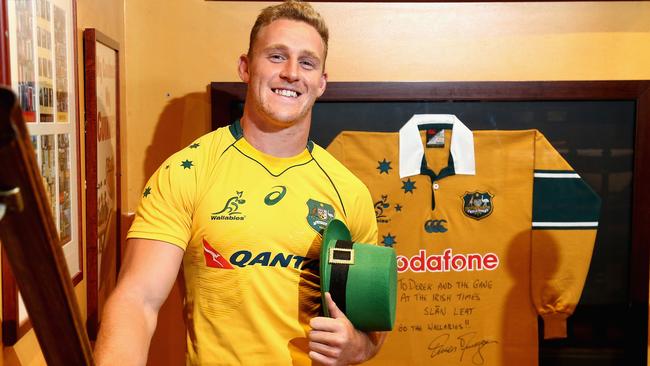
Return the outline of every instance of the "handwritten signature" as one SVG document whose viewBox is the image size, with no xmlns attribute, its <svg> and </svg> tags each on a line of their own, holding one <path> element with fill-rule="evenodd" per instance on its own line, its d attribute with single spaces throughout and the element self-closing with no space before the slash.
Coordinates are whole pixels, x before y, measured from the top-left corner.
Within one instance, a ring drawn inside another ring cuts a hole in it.
<svg viewBox="0 0 650 366">
<path fill-rule="evenodd" d="M 467 352 L 472 363 L 476 365 L 482 365 L 486 362 L 482 352 L 483 348 L 490 344 L 498 343 L 498 341 L 489 339 L 477 339 L 477 332 L 470 332 L 456 337 L 454 341 L 449 342 L 451 337 L 450 334 L 443 334 L 433 339 L 429 344 L 427 348 L 431 353 L 430 357 L 433 358 L 445 354 L 459 353 L 459 361 L 462 362 Z"/>
</svg>

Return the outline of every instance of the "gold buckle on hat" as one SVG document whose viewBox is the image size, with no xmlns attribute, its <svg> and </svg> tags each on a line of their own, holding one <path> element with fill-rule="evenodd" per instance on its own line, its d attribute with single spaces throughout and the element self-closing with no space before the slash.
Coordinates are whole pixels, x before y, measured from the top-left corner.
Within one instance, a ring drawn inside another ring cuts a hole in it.
<svg viewBox="0 0 650 366">
<path fill-rule="evenodd" d="M 354 264 L 354 251 L 351 247 L 350 249 L 346 248 L 342 248 L 330 247 L 329 250 L 329 258 L 328 262 L 331 264 L 347 264 L 351 265 Z M 339 252 L 340 253 L 342 252 L 349 253 L 349 259 L 338 259 L 334 257 L 335 252 Z"/>
</svg>

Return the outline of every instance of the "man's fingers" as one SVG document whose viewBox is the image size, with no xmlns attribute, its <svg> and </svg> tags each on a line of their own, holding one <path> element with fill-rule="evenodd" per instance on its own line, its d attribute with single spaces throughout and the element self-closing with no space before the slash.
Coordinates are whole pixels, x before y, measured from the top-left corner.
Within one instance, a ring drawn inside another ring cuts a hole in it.
<svg viewBox="0 0 650 366">
<path fill-rule="evenodd" d="M 325 295 L 326 301 L 329 311 L 331 317 L 337 319 L 343 317 L 347 319 L 347 318 L 343 312 L 338 308 L 336 304 L 333 300 L 330 293 L 326 291 Z"/>
<path fill-rule="evenodd" d="M 336 319 L 325 317 L 316 317 L 311 319 L 309 324 L 312 329 L 317 331 L 332 332 L 337 332 L 341 331 L 344 327 L 341 321 Z"/>
<path fill-rule="evenodd" d="M 316 365 L 335 365 L 335 360 L 332 359 L 319 353 L 314 351 L 310 351 L 308 355 L 309 355 L 310 359 L 314 361 Z"/>
<path fill-rule="evenodd" d="M 308 335 L 309 341 L 326 345 L 331 346 L 339 347 L 344 343 L 340 336 L 336 333 L 328 331 L 311 330 Z"/>
<path fill-rule="evenodd" d="M 335 358 L 335 359 L 339 357 L 341 353 L 341 349 L 337 347 L 332 347 L 326 344 L 322 343 L 311 341 L 309 343 L 309 349 L 327 357 Z"/>
</svg>

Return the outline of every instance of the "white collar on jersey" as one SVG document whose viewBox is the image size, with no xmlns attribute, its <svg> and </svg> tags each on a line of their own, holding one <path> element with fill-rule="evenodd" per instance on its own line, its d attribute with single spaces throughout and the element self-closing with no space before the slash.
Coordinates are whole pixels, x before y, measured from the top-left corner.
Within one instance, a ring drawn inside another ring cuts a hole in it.
<svg viewBox="0 0 650 366">
<path fill-rule="evenodd" d="M 455 115 L 445 114 L 415 114 L 411 118 L 399 131 L 399 168 L 400 178 L 403 178 L 420 174 L 424 150 L 419 131 L 418 126 L 424 124 L 452 124 L 452 133 L 450 149 L 453 161 L 455 174 L 470 175 L 475 175 L 475 167 L 473 134 Z"/>
</svg>

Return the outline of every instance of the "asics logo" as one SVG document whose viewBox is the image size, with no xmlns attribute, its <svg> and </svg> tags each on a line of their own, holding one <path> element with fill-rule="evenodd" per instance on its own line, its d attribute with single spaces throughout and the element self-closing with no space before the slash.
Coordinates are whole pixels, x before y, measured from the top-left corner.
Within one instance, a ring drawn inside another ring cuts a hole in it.
<svg viewBox="0 0 650 366">
<path fill-rule="evenodd" d="M 264 203 L 269 206 L 272 206 L 278 203 L 285 195 L 287 191 L 286 187 L 284 186 L 275 186 L 271 188 L 279 188 L 276 190 L 274 190 L 267 194 L 264 199 Z"/>
</svg>

